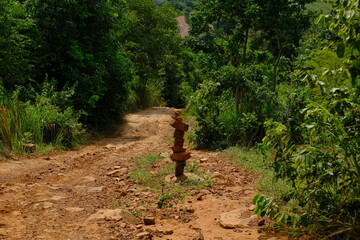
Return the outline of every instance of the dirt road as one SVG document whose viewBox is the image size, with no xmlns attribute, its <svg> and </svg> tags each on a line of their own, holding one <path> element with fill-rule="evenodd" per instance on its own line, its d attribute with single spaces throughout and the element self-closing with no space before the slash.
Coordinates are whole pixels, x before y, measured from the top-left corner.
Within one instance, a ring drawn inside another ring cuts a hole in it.
<svg viewBox="0 0 360 240">
<path fill-rule="evenodd" d="M 189 35 L 189 31 L 190 27 L 188 23 L 187 24 L 185 16 L 179 16 L 175 19 L 178 21 L 179 31 L 181 32 L 179 32 L 182 37 L 185 37 Z"/>
<path fill-rule="evenodd" d="M 231 160 L 218 153 L 192 150 L 192 161 L 198 163 L 216 182 L 210 189 L 200 189 L 189 192 L 188 197 L 179 202 L 172 208 L 158 208 L 156 204 L 161 193 L 136 185 L 129 177 L 129 173 L 133 168 L 132 158 L 158 152 L 164 156 L 158 168 L 171 163 L 167 157 L 172 143 L 169 140 L 173 132 L 170 123 L 175 110 L 168 108 L 153 108 L 129 115 L 125 119 L 125 123 L 119 127 L 119 131 L 116 137 L 102 140 L 76 150 L 40 156 L 27 156 L 17 161 L 0 159 L 0 239 L 44 239 L 48 240 L 117 239 L 173 239 L 180 240 L 203 239 L 231 240 L 236 239 L 271 239 L 264 236 L 264 226 L 258 226 L 258 219 L 251 215 L 251 199 L 255 193 L 254 186 L 257 177 L 232 164 Z M 252 220 L 247 225 L 224 228 L 220 226 L 220 221 L 227 221 L 233 217 L 243 221 Z M 155 219 L 155 225 L 145 225 L 143 218 L 150 215 Z M 228 215 L 220 215 L 233 210 L 238 210 Z"/>
</svg>

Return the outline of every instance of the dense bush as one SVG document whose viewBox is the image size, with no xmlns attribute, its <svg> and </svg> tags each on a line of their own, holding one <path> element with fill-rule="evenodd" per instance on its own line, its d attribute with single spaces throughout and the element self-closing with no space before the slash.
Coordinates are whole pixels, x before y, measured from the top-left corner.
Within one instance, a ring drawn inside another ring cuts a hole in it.
<svg viewBox="0 0 360 240">
<path fill-rule="evenodd" d="M 272 166 L 277 178 L 288 181 L 292 187 L 280 198 L 272 199 L 268 197 L 259 195 L 254 198 L 254 202 L 257 206 L 255 212 L 262 216 L 270 216 L 275 220 L 275 224 L 290 224 L 298 230 L 305 230 L 315 238 L 332 239 L 357 239 L 360 234 L 359 221 L 360 207 L 360 139 L 359 134 L 360 130 L 359 53 L 359 23 L 358 19 L 359 15 L 358 1 L 346 0 L 335 1 L 332 16 L 321 16 L 316 20 L 323 28 L 327 23 L 334 40 L 328 41 L 329 49 L 319 51 L 309 59 L 306 65 L 310 67 L 303 81 L 307 83 L 307 87 L 302 90 L 307 91 L 306 106 L 302 111 L 302 115 L 299 133 L 302 139 L 302 144 L 295 143 L 288 129 L 283 123 L 271 121 L 267 122 L 268 130 L 264 142 L 269 149 L 269 154 L 273 159 Z M 336 54 L 331 52 L 335 45 Z M 325 73 L 321 73 L 322 66 L 329 69 L 322 69 Z"/>
<path fill-rule="evenodd" d="M 342 89 L 336 88 L 329 91 L 324 103 L 310 102 L 305 110 L 305 118 L 302 127 L 302 134 L 306 143 L 302 145 L 296 145 L 291 139 L 288 129 L 280 123 L 276 123 L 271 121 L 267 123 L 268 127 L 267 135 L 263 140 L 272 151 L 273 161 L 272 165 L 277 178 L 286 180 L 291 183 L 292 189 L 280 199 L 274 200 L 259 197 L 254 200 L 257 205 L 257 214 L 271 216 L 279 223 L 285 223 L 317 229 L 321 228 L 322 232 L 332 235 L 340 235 L 340 239 L 355 239 L 360 233 L 359 223 L 360 205 L 360 167 L 359 160 L 360 142 L 359 138 L 360 124 L 359 93 L 348 89 Z M 288 201 L 293 202 L 289 207 Z"/>
<path fill-rule="evenodd" d="M 63 93 L 55 92 L 53 86 L 46 82 L 41 94 L 37 94 L 34 101 L 21 102 L 18 98 L 19 90 L 12 95 L 6 94 L 3 89 L 0 92 L 0 139 L 7 149 L 17 152 L 24 152 L 27 144 L 36 144 L 39 152 L 47 147 L 43 145 L 50 144 L 56 149 L 73 148 L 77 146 L 83 141 L 84 135 L 84 130 L 81 124 L 78 122 L 80 114 L 76 112 L 70 107 L 60 108 L 55 102 L 72 95 L 72 90 Z"/>
<path fill-rule="evenodd" d="M 114 125 L 124 112 L 127 94 L 126 83 L 132 80 L 133 75 L 131 62 L 124 55 L 122 46 L 118 42 L 122 32 L 124 11 L 126 6 L 125 2 L 121 0 L 117 1 L 65 1 L 43 0 L 34 0 L 29 2 L 31 16 L 35 24 L 33 37 L 38 46 L 35 50 L 36 58 L 36 78 L 38 82 L 47 78 L 57 80 L 57 90 L 61 90 L 65 87 L 75 86 L 75 92 L 73 96 L 73 106 L 78 110 L 84 111 L 88 114 L 82 117 L 82 121 L 90 127 L 101 129 Z"/>
<path fill-rule="evenodd" d="M 296 49 L 305 30 L 309 27 L 308 16 L 305 12 L 305 4 L 312 1 L 281 1 L 280 5 L 278 1 L 215 1 L 211 3 L 207 1 L 199 1 L 198 10 L 190 17 L 192 35 L 188 43 L 198 54 L 205 57 L 207 66 L 202 66 L 203 78 L 212 82 L 219 82 L 220 84 L 216 91 L 211 93 L 216 100 L 209 100 L 202 86 L 189 103 L 194 107 L 190 107 L 199 125 L 196 131 L 196 142 L 199 147 L 205 147 L 207 143 L 216 148 L 222 148 L 236 144 L 248 147 L 261 140 L 265 133 L 264 128 L 264 122 L 270 119 L 283 120 L 293 113 L 293 107 L 299 110 L 298 104 L 303 96 L 301 91 L 295 91 L 299 94 L 292 94 L 292 90 L 296 90 L 296 83 L 291 83 L 291 73 L 294 67 L 292 62 L 296 57 Z M 298 116 L 291 116 L 295 118 L 288 121 L 296 139 Z M 212 115 L 202 113 L 204 106 L 211 109 Z M 293 95 L 291 99 L 287 99 L 289 93 Z"/>
</svg>

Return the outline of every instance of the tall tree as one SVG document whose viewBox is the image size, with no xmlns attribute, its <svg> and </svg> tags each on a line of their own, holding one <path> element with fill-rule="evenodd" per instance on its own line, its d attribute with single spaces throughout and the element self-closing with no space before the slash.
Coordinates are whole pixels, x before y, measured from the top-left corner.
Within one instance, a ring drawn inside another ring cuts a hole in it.
<svg viewBox="0 0 360 240">
<path fill-rule="evenodd" d="M 82 0 L 78 1 L 56 0 L 31 0 L 32 6 L 32 12 L 38 31 L 37 39 L 39 47 L 37 54 L 39 61 L 37 79 L 53 78 L 57 80 L 59 89 L 68 86 L 76 85 L 74 100 L 75 108 L 86 112 L 85 122 L 91 126 L 100 128 L 114 122 L 120 117 L 120 113 L 124 108 L 124 103 L 126 99 L 125 83 L 132 79 L 131 62 L 124 56 L 122 47 L 119 43 L 119 39 L 122 32 L 123 16 L 126 5 L 123 0 L 108 1 L 98 0 Z"/>
<path fill-rule="evenodd" d="M 127 0 L 129 7 L 128 17 L 130 21 L 128 29 L 122 39 L 127 47 L 130 59 L 134 62 L 139 79 L 134 85 L 135 91 L 138 95 L 139 99 L 139 106 L 146 107 L 150 104 L 149 95 L 149 91 L 161 91 L 160 95 L 162 95 L 169 106 L 178 106 L 180 101 L 178 88 L 181 80 L 181 59 L 180 54 L 182 50 L 182 40 L 178 32 L 178 27 L 176 19 L 177 13 L 167 2 L 158 7 L 153 0 Z"/>
<path fill-rule="evenodd" d="M 242 77 L 237 74 L 237 70 L 240 66 L 245 67 L 248 63 L 248 47 L 250 34 L 250 30 L 254 27 L 257 12 L 258 8 L 254 1 L 250 0 L 243 1 L 231 0 L 224 1 L 218 0 L 214 0 L 210 1 L 200 0 L 198 5 L 199 10 L 193 14 L 191 20 L 192 26 L 191 33 L 201 39 L 206 41 L 210 40 L 210 47 L 218 56 L 218 61 L 222 62 L 225 65 L 229 64 L 232 68 L 236 100 L 236 107 L 238 111 L 244 94 L 244 90 Z"/>
<path fill-rule="evenodd" d="M 289 58 L 294 57 L 296 53 L 295 49 L 298 47 L 299 42 L 303 35 L 305 30 L 310 26 L 308 15 L 305 12 L 305 5 L 315 1 L 313 0 L 298 0 L 294 1 L 290 0 L 256 0 L 256 3 L 259 7 L 259 14 L 257 24 L 255 29 L 260 31 L 260 39 L 264 47 L 273 53 L 274 59 L 273 80 L 272 91 L 276 91 L 278 67 L 282 56 Z"/>
<path fill-rule="evenodd" d="M 32 26 L 31 22 L 27 17 L 25 10 L 25 6 L 18 1 L 14 0 L 1 0 L 0 3 L 0 86 L 2 83 L 7 90 L 14 90 L 17 86 L 25 84 L 29 81 L 32 67 L 29 55 L 28 47 L 32 40 L 24 33 Z"/>
</svg>

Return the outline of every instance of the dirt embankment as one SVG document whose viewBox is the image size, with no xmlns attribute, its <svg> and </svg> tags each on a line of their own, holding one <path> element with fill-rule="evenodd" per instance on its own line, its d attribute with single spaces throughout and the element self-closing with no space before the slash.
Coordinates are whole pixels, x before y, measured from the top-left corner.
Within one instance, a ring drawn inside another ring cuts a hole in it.
<svg viewBox="0 0 360 240">
<path fill-rule="evenodd" d="M 176 240 L 207 239 L 227 240 L 244 239 L 281 239 L 266 237 L 264 226 L 260 226 L 257 218 L 251 215 L 251 199 L 255 193 L 254 186 L 257 177 L 232 164 L 231 160 L 218 153 L 192 150 L 191 161 L 195 162 L 215 180 L 215 184 L 209 189 L 200 189 L 189 192 L 189 196 L 183 200 L 179 200 L 173 208 L 157 208 L 157 202 L 162 193 L 134 184 L 128 176 L 133 166 L 132 158 L 157 152 L 164 156 L 160 163 L 155 168 L 170 164 L 168 156 L 172 144 L 169 140 L 173 133 L 170 123 L 175 110 L 168 108 L 152 108 L 127 116 L 116 137 L 102 140 L 76 150 L 40 156 L 26 156 L 18 161 L 0 159 L 0 239 L 22 239 L 71 240 L 92 239 L 172 239 Z M 146 216 L 151 216 L 148 223 L 143 223 Z"/>
</svg>

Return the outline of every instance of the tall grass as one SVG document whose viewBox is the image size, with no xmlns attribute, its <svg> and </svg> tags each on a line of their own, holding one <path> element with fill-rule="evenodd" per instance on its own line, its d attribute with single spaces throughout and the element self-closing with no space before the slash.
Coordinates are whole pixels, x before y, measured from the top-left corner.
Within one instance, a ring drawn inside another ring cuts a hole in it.
<svg viewBox="0 0 360 240">
<path fill-rule="evenodd" d="M 53 102 L 47 95 L 43 94 L 38 95 L 34 101 L 23 102 L 18 99 L 17 93 L 9 95 L 0 89 L 0 146 L 6 150 L 17 153 L 24 153 L 26 148 L 24 144 L 35 144 L 37 148 L 41 151 L 38 147 L 43 147 L 49 149 L 48 144 L 57 149 L 72 148 L 81 143 L 84 135 L 84 130 L 81 124 L 78 122 L 79 114 L 73 111 L 71 107 L 62 109 L 53 103 Z M 47 90 L 53 91 L 53 87 Z"/>
<path fill-rule="evenodd" d="M 264 158 L 262 154 L 255 150 L 242 148 L 238 147 L 231 147 L 226 150 L 225 153 L 228 156 L 234 159 L 234 163 L 243 166 L 247 170 L 251 172 L 255 172 L 260 174 L 263 176 L 259 180 L 257 184 L 257 189 L 261 192 L 273 197 L 278 197 L 289 190 L 289 185 L 284 181 L 280 179 L 275 181 L 275 175 L 274 171 L 270 167 L 270 160 Z"/>
</svg>

